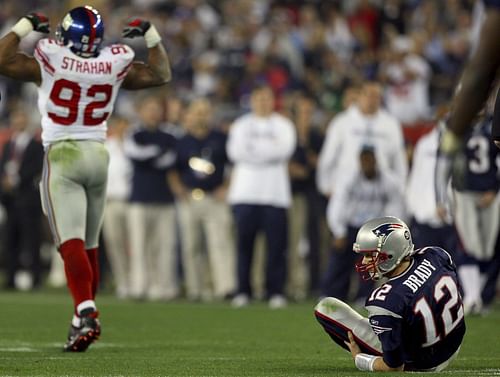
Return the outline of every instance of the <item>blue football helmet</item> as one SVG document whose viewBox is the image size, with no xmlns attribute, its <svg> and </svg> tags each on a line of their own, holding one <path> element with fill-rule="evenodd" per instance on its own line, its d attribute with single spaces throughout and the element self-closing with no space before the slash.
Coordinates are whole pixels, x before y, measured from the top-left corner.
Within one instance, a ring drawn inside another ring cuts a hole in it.
<svg viewBox="0 0 500 377">
<path fill-rule="evenodd" d="M 98 56 L 104 33 L 104 26 L 102 18 L 97 10 L 89 6 L 75 8 L 66 14 L 62 21 L 58 26 L 56 32 L 56 39 L 62 44 L 69 47 L 76 55 L 86 58 Z"/>
</svg>

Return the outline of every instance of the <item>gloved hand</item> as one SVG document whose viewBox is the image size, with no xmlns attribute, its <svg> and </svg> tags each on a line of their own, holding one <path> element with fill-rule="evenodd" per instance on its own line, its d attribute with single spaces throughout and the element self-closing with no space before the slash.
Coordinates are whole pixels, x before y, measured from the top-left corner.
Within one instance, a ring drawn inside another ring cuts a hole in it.
<svg viewBox="0 0 500 377">
<path fill-rule="evenodd" d="M 40 13 L 33 12 L 23 17 L 12 27 L 11 31 L 18 35 L 19 38 L 23 38 L 28 35 L 31 31 L 35 31 L 47 34 L 50 32 L 49 20 L 48 17 Z"/>
<path fill-rule="evenodd" d="M 161 37 L 154 25 L 152 25 L 149 21 L 138 18 L 132 18 L 128 20 L 126 27 L 122 30 L 122 37 L 129 38 L 134 38 L 139 36 L 143 36 L 145 40 L 147 47 L 150 48 L 154 47 L 161 42 Z"/>
<path fill-rule="evenodd" d="M 41 13 L 38 13 L 34 12 L 25 16 L 31 23 L 33 27 L 33 30 L 39 32 L 47 34 L 50 32 L 49 19 L 48 17 Z"/>
<path fill-rule="evenodd" d="M 149 21 L 138 18 L 130 18 L 127 22 L 127 24 L 122 32 L 122 37 L 127 38 L 133 38 L 141 36 L 144 36 L 146 32 L 150 29 L 151 25 Z"/>
</svg>

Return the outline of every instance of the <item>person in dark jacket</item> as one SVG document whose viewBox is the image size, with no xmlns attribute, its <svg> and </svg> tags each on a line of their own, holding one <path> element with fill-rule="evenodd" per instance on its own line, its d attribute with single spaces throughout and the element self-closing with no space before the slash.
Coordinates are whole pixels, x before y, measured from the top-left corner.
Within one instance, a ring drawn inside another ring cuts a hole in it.
<svg viewBox="0 0 500 377">
<path fill-rule="evenodd" d="M 18 107 L 11 113 L 9 121 L 12 134 L 3 149 L 0 162 L 0 198 L 6 212 L 4 247 L 7 280 L 4 286 L 8 289 L 16 289 L 15 282 L 16 273 L 22 269 L 30 270 L 32 281 L 32 287 L 37 289 L 41 284 L 41 276 L 40 253 L 42 213 L 39 192 L 39 182 L 42 170 L 44 154 L 42 144 L 29 129 L 29 119 L 26 110 Z"/>
</svg>

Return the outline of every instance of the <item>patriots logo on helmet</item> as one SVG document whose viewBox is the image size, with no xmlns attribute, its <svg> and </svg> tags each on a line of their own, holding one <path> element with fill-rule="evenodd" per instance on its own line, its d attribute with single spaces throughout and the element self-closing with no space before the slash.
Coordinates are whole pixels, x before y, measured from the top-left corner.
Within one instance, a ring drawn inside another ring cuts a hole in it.
<svg viewBox="0 0 500 377">
<path fill-rule="evenodd" d="M 372 230 L 375 235 L 378 236 L 387 236 L 395 230 L 403 228 L 403 225 L 394 223 L 391 223 L 387 224 L 383 224 Z"/>
<path fill-rule="evenodd" d="M 383 224 L 372 230 L 372 231 L 377 237 L 381 237 L 384 239 L 381 241 L 385 241 L 385 240 L 393 231 L 404 228 L 403 227 L 403 225 L 395 223 L 390 223 L 386 224 Z"/>
</svg>

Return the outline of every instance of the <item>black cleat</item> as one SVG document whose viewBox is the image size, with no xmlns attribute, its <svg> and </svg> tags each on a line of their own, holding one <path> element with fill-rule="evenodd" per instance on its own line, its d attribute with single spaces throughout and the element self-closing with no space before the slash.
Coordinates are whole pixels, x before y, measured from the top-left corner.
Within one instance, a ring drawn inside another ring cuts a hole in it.
<svg viewBox="0 0 500 377">
<path fill-rule="evenodd" d="M 71 325 L 68 335 L 68 339 L 64 346 L 63 351 L 68 352 L 84 352 L 94 341 L 98 339 L 101 333 L 100 321 L 92 316 L 83 316 L 82 319 L 81 327 L 76 327 Z"/>
</svg>

